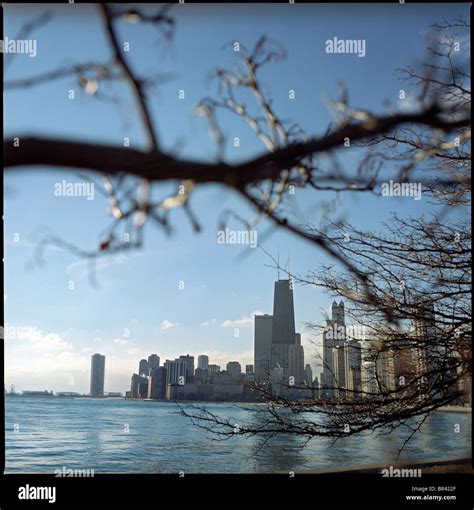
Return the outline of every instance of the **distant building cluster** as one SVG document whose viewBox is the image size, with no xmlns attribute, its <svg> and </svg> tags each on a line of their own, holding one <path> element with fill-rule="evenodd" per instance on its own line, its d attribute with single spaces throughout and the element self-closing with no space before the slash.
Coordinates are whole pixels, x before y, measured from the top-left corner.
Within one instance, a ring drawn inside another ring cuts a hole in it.
<svg viewBox="0 0 474 510">
<path fill-rule="evenodd" d="M 173 360 L 166 360 L 160 367 L 160 356 L 153 354 L 146 359 L 140 360 L 138 373 L 132 375 L 130 391 L 126 393 L 126 398 L 161 400 L 213 400 L 217 401 L 236 400 L 251 400 L 250 385 L 254 380 L 253 365 L 246 365 L 244 374 L 239 361 L 229 361 L 224 371 L 220 366 L 209 363 L 209 358 L 206 354 L 198 356 L 196 368 L 194 356 L 187 354 Z"/>
</svg>

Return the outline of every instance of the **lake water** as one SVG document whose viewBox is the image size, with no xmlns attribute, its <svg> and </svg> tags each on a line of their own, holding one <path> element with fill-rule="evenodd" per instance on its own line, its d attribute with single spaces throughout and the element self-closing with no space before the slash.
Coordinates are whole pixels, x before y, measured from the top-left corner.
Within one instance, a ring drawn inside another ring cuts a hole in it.
<svg viewBox="0 0 474 510">
<path fill-rule="evenodd" d="M 278 436 L 263 446 L 257 438 L 234 437 L 225 441 L 217 441 L 207 432 L 198 428 L 178 413 L 176 404 L 114 399 L 81 399 L 6 397 L 6 473 L 53 473 L 55 469 L 93 469 L 95 473 L 117 472 L 128 473 L 176 473 L 180 471 L 211 473 L 264 473 L 298 471 L 379 463 L 391 464 L 395 460 L 398 449 L 409 433 L 408 428 L 400 429 L 388 435 L 368 435 L 343 438 L 332 447 L 330 439 L 314 438 L 304 449 L 299 438 Z M 468 457 L 471 453 L 471 415 L 467 413 L 438 412 L 429 417 L 421 431 L 408 443 L 400 459 L 421 459 L 463 456 Z M 205 404 L 212 411 L 241 423 L 251 418 L 250 412 L 227 404 Z M 460 431 L 455 433 L 457 423 Z"/>
</svg>

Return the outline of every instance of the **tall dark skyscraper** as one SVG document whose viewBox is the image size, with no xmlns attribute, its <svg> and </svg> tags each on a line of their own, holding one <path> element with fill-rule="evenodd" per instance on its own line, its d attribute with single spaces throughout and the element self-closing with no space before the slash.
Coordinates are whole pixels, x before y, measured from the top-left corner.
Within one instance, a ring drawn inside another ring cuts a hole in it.
<svg viewBox="0 0 474 510">
<path fill-rule="evenodd" d="M 105 365 L 105 356 L 97 353 L 91 357 L 91 371 L 90 394 L 91 396 L 96 397 L 103 396 L 104 394 Z"/>
<path fill-rule="evenodd" d="M 279 367 L 283 370 L 282 375 L 284 383 L 288 381 L 289 374 L 289 354 L 290 346 L 296 344 L 295 323 L 294 315 L 293 292 L 292 286 L 290 280 L 279 280 L 275 282 L 274 289 L 273 321 L 272 332 L 271 361 L 270 365 L 272 370 Z"/>
<path fill-rule="evenodd" d="M 287 345 L 295 343 L 295 322 L 294 315 L 293 292 L 290 280 L 279 280 L 275 282 L 274 289 L 273 319 L 272 340 L 272 345 L 279 344 L 285 344 Z"/>
<path fill-rule="evenodd" d="M 274 285 L 274 294 L 273 315 L 255 315 L 255 342 L 254 359 L 255 381 L 260 383 L 273 381 L 274 385 L 277 381 L 284 385 L 290 383 L 289 377 L 293 376 L 294 383 L 298 379 L 303 379 L 303 352 L 300 343 L 300 335 L 295 333 L 295 325 L 293 295 L 291 280 L 277 280 Z"/>
</svg>

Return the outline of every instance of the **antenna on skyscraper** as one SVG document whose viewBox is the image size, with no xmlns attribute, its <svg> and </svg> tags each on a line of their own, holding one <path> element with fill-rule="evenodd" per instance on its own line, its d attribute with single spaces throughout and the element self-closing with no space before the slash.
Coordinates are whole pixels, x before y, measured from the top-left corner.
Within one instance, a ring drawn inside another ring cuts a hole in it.
<svg viewBox="0 0 474 510">
<path fill-rule="evenodd" d="M 287 269 L 288 277 L 289 280 L 291 278 L 290 267 L 290 254 L 288 249 Z"/>
<path fill-rule="evenodd" d="M 280 273 L 279 256 L 279 242 L 278 244 L 277 261 L 277 279 L 280 280 Z"/>
</svg>

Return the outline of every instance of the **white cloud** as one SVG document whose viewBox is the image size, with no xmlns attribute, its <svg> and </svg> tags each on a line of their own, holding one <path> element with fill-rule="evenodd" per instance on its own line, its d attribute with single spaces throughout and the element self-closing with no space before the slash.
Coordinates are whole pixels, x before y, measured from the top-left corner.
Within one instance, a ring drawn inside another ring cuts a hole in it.
<svg viewBox="0 0 474 510">
<path fill-rule="evenodd" d="M 239 319 L 235 320 L 226 320 L 222 322 L 220 326 L 225 328 L 232 327 L 249 327 L 254 325 L 254 316 L 257 315 L 263 315 L 263 312 L 259 310 L 255 310 L 250 316 L 245 316 Z"/>
<path fill-rule="evenodd" d="M 174 323 L 168 320 L 161 321 L 160 328 L 164 330 L 179 326 L 179 323 Z"/>
<path fill-rule="evenodd" d="M 125 345 L 129 345 L 134 343 L 130 341 L 118 338 L 115 338 L 113 341 L 114 344 Z"/>
<path fill-rule="evenodd" d="M 54 351 L 68 349 L 72 349 L 72 344 L 68 341 L 64 339 L 57 333 L 45 333 L 34 326 L 24 326 L 7 324 L 5 328 L 5 341 L 11 344 L 15 343 L 18 346 L 26 346 L 30 350 L 38 350 L 42 352 Z"/>
<path fill-rule="evenodd" d="M 205 321 L 200 323 L 200 326 L 204 326 L 205 327 L 209 326 L 214 325 L 218 322 L 217 321 L 215 318 L 207 321 Z"/>
</svg>

